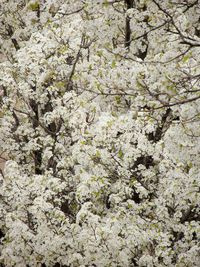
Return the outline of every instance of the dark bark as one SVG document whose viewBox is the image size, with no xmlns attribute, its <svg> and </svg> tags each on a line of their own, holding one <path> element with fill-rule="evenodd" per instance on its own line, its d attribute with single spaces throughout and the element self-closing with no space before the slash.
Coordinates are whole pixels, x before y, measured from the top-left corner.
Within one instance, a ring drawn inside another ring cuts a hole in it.
<svg viewBox="0 0 200 267">
<path fill-rule="evenodd" d="M 39 125 L 39 113 L 38 106 L 37 102 L 33 99 L 30 99 L 29 103 L 32 110 L 34 114 L 34 118 L 32 122 L 33 126 L 33 129 L 36 129 Z M 33 153 L 35 169 L 35 174 L 42 174 L 41 166 L 42 160 L 42 149 L 40 149 L 33 152 Z M 35 88 L 31 88 L 34 90 L 35 90 Z"/>
<path fill-rule="evenodd" d="M 15 38 L 11 38 L 11 40 L 16 50 L 19 50 L 20 48 L 20 47 L 16 39 Z M 9 25 L 8 24 L 7 30 L 8 36 L 11 37 L 12 37 L 14 33 L 12 27 Z"/>
<path fill-rule="evenodd" d="M 126 18 L 125 33 L 125 47 L 129 47 L 130 46 L 131 38 L 131 33 L 130 22 L 130 18 L 128 17 Z M 127 0 L 125 1 L 127 8 L 127 10 L 133 8 L 134 4 L 134 0 Z"/>
<path fill-rule="evenodd" d="M 157 127 L 155 131 L 156 132 L 149 133 L 147 136 L 147 137 L 149 141 L 153 141 L 155 143 L 161 140 L 162 137 L 164 133 L 164 128 L 167 122 L 167 119 L 170 115 L 172 111 L 170 108 L 167 108 L 166 112 L 164 113 L 162 117 L 161 122 Z"/>
<path fill-rule="evenodd" d="M 148 170 L 151 166 L 154 167 L 155 165 L 155 163 L 152 156 L 147 155 L 143 155 L 139 157 L 138 157 L 136 161 L 135 161 L 133 166 L 132 167 L 133 171 L 135 169 L 141 164 L 144 165 Z"/>
</svg>

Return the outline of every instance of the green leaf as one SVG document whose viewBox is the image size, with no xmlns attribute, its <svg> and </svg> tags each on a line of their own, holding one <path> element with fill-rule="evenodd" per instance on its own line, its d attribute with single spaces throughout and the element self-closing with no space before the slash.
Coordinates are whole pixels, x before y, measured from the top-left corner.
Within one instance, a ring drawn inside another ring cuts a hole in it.
<svg viewBox="0 0 200 267">
<path fill-rule="evenodd" d="M 190 57 L 191 56 L 186 56 L 184 57 L 182 62 L 185 63 Z"/>
<path fill-rule="evenodd" d="M 112 62 L 112 67 L 116 67 L 116 61 L 114 59 Z"/>
<path fill-rule="evenodd" d="M 94 192 L 94 195 L 97 197 L 99 197 L 99 192 Z"/>
<path fill-rule="evenodd" d="M 60 82 L 62 83 L 58 83 L 57 82 L 56 87 L 60 87 L 65 85 L 67 83 L 65 82 Z"/>
<path fill-rule="evenodd" d="M 33 11 L 37 11 L 39 6 L 38 3 L 38 2 L 37 0 L 34 4 L 30 4 L 29 8 Z"/>
</svg>

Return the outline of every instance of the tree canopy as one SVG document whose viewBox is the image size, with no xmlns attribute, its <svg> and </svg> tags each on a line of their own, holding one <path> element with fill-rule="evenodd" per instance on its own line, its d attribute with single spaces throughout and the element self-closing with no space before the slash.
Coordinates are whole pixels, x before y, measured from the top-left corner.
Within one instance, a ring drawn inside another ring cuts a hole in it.
<svg viewBox="0 0 200 267">
<path fill-rule="evenodd" d="M 155 267 L 170 266 L 184 267 L 198 266 L 200 259 L 200 160 L 200 8 L 198 0 L 165 0 L 161 1 L 155 0 L 59 0 L 0 0 L 0 137 L 1 161 L 5 161 L 5 168 L 1 172 L 0 197 L 0 261 L 2 266 L 68 266 L 72 267 L 81 266 Z"/>
</svg>

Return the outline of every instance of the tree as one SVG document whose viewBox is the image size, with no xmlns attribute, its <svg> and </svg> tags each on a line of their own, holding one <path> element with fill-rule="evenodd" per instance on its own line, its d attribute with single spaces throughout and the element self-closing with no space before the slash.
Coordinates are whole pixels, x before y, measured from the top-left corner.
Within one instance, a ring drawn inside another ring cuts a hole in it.
<svg viewBox="0 0 200 267">
<path fill-rule="evenodd" d="M 199 5 L 198 1 L 150 1 L 106 0 L 92 1 L 56 1 L 52 0 L 30 1 L 8 1 L 2 1 L 0 25 L 2 62 L 0 70 L 1 86 L 1 113 L 0 136 L 2 160 L 7 159 L 0 188 L 1 214 L 0 234 L 1 238 L 0 258 L 2 266 L 197 266 L 200 259 L 199 243 L 200 239 L 199 212 L 200 191 L 199 170 L 200 132 L 200 91 L 199 52 L 200 42 Z"/>
</svg>

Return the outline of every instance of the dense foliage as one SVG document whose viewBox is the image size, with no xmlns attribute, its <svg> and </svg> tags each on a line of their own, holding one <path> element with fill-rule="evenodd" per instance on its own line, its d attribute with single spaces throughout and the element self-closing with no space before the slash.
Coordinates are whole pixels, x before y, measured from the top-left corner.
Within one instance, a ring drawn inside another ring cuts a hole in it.
<svg viewBox="0 0 200 267">
<path fill-rule="evenodd" d="M 200 8 L 198 0 L 171 1 L 145 0 L 59 0 L 0 0 L 0 42 L 1 52 L 0 75 L 0 132 L 1 160 L 6 161 L 0 185 L 0 227 L 1 231 L 0 260 L 2 266 L 128 266 L 199 266 L 200 256 L 200 171 L 200 26 Z"/>
</svg>

